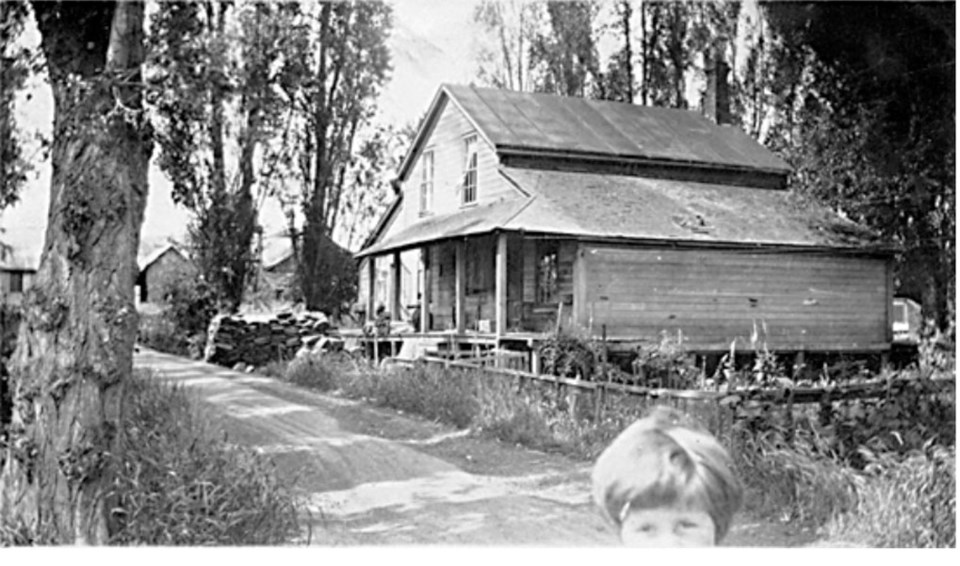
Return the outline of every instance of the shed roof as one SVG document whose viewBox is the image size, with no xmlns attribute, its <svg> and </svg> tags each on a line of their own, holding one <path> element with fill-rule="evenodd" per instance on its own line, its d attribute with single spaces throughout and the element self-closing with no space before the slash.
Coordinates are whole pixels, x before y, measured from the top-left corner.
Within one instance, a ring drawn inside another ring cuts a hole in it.
<svg viewBox="0 0 960 566">
<path fill-rule="evenodd" d="M 405 179 L 434 121 L 448 99 L 452 100 L 497 151 L 544 152 L 654 161 L 664 163 L 709 165 L 727 169 L 747 169 L 786 174 L 790 172 L 790 165 L 735 126 L 721 126 L 693 111 L 640 106 L 632 104 L 466 86 L 443 84 L 428 111 L 426 121 L 401 167 L 399 178 Z"/>
<path fill-rule="evenodd" d="M 368 248 L 361 251 L 358 256 L 411 247 L 433 241 L 500 230 L 535 232 L 584 238 L 617 239 L 632 241 L 669 241 L 708 245 L 793 246 L 803 248 L 861 249 L 874 243 L 872 235 L 864 229 L 813 203 L 801 203 L 789 192 L 608 174 L 554 171 L 502 167 L 500 173 L 530 195 L 446 214 L 426 217 Z"/>
</svg>

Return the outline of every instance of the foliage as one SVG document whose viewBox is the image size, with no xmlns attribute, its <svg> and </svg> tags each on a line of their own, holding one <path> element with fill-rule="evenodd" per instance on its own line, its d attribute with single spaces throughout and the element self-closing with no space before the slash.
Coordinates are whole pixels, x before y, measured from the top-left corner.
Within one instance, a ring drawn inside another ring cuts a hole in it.
<svg viewBox="0 0 960 566">
<path fill-rule="evenodd" d="M 529 46 L 535 35 L 538 23 L 541 18 L 542 5 L 520 0 L 482 0 L 476 5 L 473 16 L 474 22 L 478 24 L 485 38 L 480 43 L 477 56 L 477 77 L 481 83 L 495 88 L 519 91 L 532 90 L 530 50 Z"/>
<path fill-rule="evenodd" d="M 784 429 L 776 426 L 760 432 L 746 422 L 736 424 L 728 441 L 739 474 L 748 489 L 747 506 L 759 514 L 782 520 L 797 521 L 806 525 L 819 526 L 838 514 L 850 510 L 856 500 L 857 490 L 862 481 L 853 470 L 832 459 L 824 457 L 816 434 L 796 433 L 788 443 Z"/>
<path fill-rule="evenodd" d="M 225 438 L 217 438 L 210 422 L 183 390 L 160 383 L 155 376 L 139 374 L 128 382 L 125 394 L 123 428 L 118 449 L 114 455 L 116 473 L 112 485 L 113 515 L 119 526 L 110 539 L 110 544 L 189 545 L 260 545 L 285 543 L 299 535 L 297 504 L 286 481 L 281 480 L 271 463 L 253 452 L 229 447 Z"/>
<path fill-rule="evenodd" d="M 242 301 L 245 283 L 253 268 L 252 245 L 256 229 L 257 203 L 267 194 L 274 163 L 267 159 L 257 159 L 257 152 L 279 137 L 289 115 L 280 87 L 291 79 L 281 71 L 291 41 L 287 21 L 290 6 L 248 2 L 234 3 L 207 2 L 203 3 L 161 3 L 151 22 L 151 83 L 158 85 L 151 98 L 158 118 L 159 165 L 173 183 L 173 200 L 195 214 L 189 233 L 194 257 L 205 279 L 215 289 L 223 310 L 234 312 Z M 238 156 L 232 168 L 229 159 L 234 145 Z M 239 124 L 230 124 L 231 112 L 237 116 Z"/>
<path fill-rule="evenodd" d="M 198 359 L 202 356 L 210 322 L 217 312 L 217 298 L 215 292 L 203 277 L 198 276 L 196 268 L 190 263 L 164 274 L 158 282 L 158 292 L 162 309 L 161 313 L 140 312 L 139 339 L 144 345 L 161 351 Z"/>
<path fill-rule="evenodd" d="M 216 300 L 214 290 L 202 277 L 198 277 L 195 266 L 187 264 L 182 266 L 178 266 L 174 271 L 167 273 L 160 279 L 158 287 L 165 316 L 176 325 L 178 330 L 189 335 L 206 332 L 213 317 L 216 313 Z"/>
<path fill-rule="evenodd" d="M 546 18 L 549 30 L 534 37 L 530 45 L 529 58 L 534 91 L 569 96 L 585 97 L 599 72 L 599 63 L 593 29 L 593 24 L 597 11 L 597 6 L 587 0 L 566 2 L 550 2 L 546 4 Z"/>
<path fill-rule="evenodd" d="M 0 211 L 16 202 L 20 189 L 26 181 L 31 165 L 24 156 L 18 135 L 14 109 L 17 91 L 23 87 L 30 71 L 30 56 L 26 49 L 17 45 L 27 14 L 27 6 L 24 1 L 0 2 L 0 59 L 3 63 L 0 67 Z"/>
<path fill-rule="evenodd" d="M 654 347 L 638 347 L 637 354 L 632 363 L 633 371 L 643 385 L 665 387 L 677 389 L 687 389 L 696 387 L 699 381 L 700 371 L 695 362 L 695 357 L 684 348 L 681 334 L 676 335 L 663 331 L 660 342 Z"/>
<path fill-rule="evenodd" d="M 283 134 L 282 143 L 267 149 L 267 159 L 282 165 L 285 172 L 283 181 L 295 190 L 285 192 L 282 197 L 287 206 L 291 232 L 301 234 L 297 249 L 299 281 L 307 309 L 328 311 L 338 290 L 332 283 L 328 274 L 341 271 L 328 262 L 336 258 L 326 250 L 348 202 L 363 205 L 364 199 L 355 193 L 368 190 L 364 183 L 373 179 L 383 182 L 380 173 L 388 161 L 383 154 L 383 140 L 374 135 L 357 150 L 357 145 L 376 109 L 376 101 L 390 71 L 390 53 L 385 42 L 392 25 L 392 8 L 384 2 L 348 1 L 293 6 L 288 26 L 290 41 L 283 64 L 284 74 L 289 78 L 282 87 L 291 109 L 289 127 Z M 301 230 L 293 230 L 296 219 L 295 205 L 299 205 L 303 226 Z"/>
<path fill-rule="evenodd" d="M 541 371 L 547 374 L 565 377 L 579 377 L 583 379 L 592 379 L 599 360 L 598 346 L 592 338 L 573 333 L 562 331 L 549 336 L 538 345 L 538 351 L 541 361 Z"/>
<path fill-rule="evenodd" d="M 956 449 L 931 444 L 905 458 L 899 458 L 892 454 L 863 450 L 869 462 L 867 469 L 867 478 L 859 491 L 855 508 L 828 524 L 826 529 L 829 539 L 853 542 L 873 547 L 900 547 L 923 548 L 956 546 Z"/>
<path fill-rule="evenodd" d="M 822 202 L 873 229 L 884 238 L 902 247 L 896 258 L 897 293 L 922 299 L 925 315 L 934 319 L 940 328 L 946 328 L 955 313 L 955 112 L 954 89 L 955 59 L 955 13 L 952 5 L 905 3 L 864 11 L 846 4 L 764 2 L 764 13 L 776 38 L 777 49 L 770 52 L 770 68 L 779 72 L 768 83 L 776 104 L 784 113 L 770 131 L 766 143 L 796 168 L 789 182 L 792 189 Z"/>
<path fill-rule="evenodd" d="M 142 312 L 139 316 L 137 342 L 155 350 L 181 356 L 191 356 L 191 343 L 188 336 L 178 331 L 176 324 L 169 319 L 162 313 L 148 313 Z"/>
</svg>

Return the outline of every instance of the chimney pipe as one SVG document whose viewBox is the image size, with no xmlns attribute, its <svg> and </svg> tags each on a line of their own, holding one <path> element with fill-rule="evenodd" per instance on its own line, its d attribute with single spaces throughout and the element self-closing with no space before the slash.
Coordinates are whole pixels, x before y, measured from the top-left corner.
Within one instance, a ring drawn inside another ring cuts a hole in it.
<svg viewBox="0 0 960 566">
<path fill-rule="evenodd" d="M 706 88 L 703 95 L 701 107 L 704 116 L 720 125 L 733 123 L 730 108 L 728 77 L 729 67 L 723 58 L 725 44 L 722 40 L 713 48 L 704 53 L 704 69 L 706 77 Z"/>
</svg>

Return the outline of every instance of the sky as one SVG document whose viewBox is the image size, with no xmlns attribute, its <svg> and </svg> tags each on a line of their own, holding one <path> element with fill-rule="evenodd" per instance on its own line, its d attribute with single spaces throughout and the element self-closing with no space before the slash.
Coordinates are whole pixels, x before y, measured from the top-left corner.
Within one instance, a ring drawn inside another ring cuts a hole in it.
<svg viewBox="0 0 960 566">
<path fill-rule="evenodd" d="M 379 102 L 378 122 L 400 126 L 413 122 L 425 111 L 441 82 L 469 83 L 473 75 L 471 29 L 475 0 L 391 0 L 394 10 L 394 27 L 389 42 L 393 58 L 393 72 Z M 37 134 L 50 135 L 53 111 L 50 88 L 35 78 L 21 96 L 17 106 L 17 118 L 27 141 L 25 153 L 33 158 L 34 170 L 18 204 L 0 213 L 0 240 L 17 247 L 30 247 L 29 255 L 39 256 L 42 241 L 36 236 L 44 232 L 49 201 L 50 164 L 42 161 L 38 144 L 34 141 Z M 174 204 L 170 197 L 170 183 L 156 166 L 152 164 L 149 176 L 149 194 L 141 236 L 147 245 L 157 245 L 170 237 L 182 240 L 189 218 L 188 213 Z M 285 223 L 278 203 L 268 200 L 261 212 L 261 221 L 268 234 L 283 228 Z M 35 46 L 40 39 L 34 28 L 26 33 L 25 42 Z"/>
</svg>

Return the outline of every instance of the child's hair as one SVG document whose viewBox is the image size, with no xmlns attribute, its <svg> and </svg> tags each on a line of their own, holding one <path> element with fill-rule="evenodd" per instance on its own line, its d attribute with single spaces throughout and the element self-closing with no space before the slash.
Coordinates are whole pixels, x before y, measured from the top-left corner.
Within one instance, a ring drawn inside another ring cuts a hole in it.
<svg viewBox="0 0 960 566">
<path fill-rule="evenodd" d="M 715 541 L 719 542 L 727 533 L 733 516 L 741 505 L 743 489 L 734 472 L 732 462 L 727 452 L 714 437 L 677 411 L 667 407 L 657 407 L 650 415 L 636 422 L 622 432 L 597 459 L 592 475 L 594 500 L 606 517 L 619 529 L 630 509 L 648 509 L 666 507 L 707 511 L 715 525 Z"/>
</svg>

